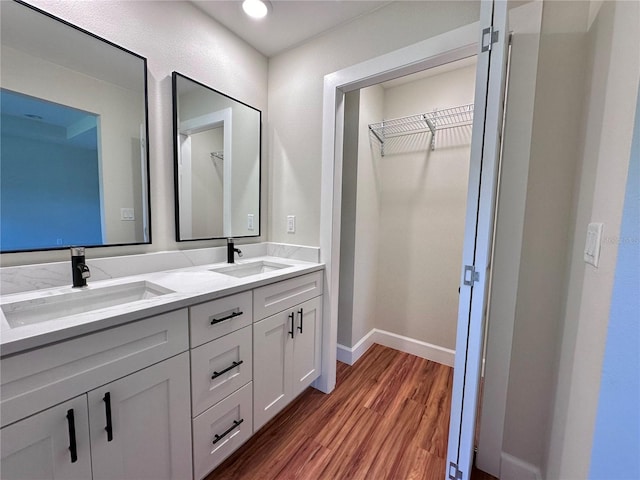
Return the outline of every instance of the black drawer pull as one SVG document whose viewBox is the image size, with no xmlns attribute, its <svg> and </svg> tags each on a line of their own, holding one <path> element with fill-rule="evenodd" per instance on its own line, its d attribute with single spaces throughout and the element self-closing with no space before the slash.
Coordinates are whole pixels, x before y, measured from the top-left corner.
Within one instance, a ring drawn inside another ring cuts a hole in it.
<svg viewBox="0 0 640 480">
<path fill-rule="evenodd" d="M 212 443 L 212 444 L 216 444 L 218 442 L 230 433 L 242 423 L 243 423 L 244 419 L 239 419 L 241 420 L 234 420 L 233 425 L 228 429 L 220 435 L 216 434 Z"/>
<path fill-rule="evenodd" d="M 288 317 L 291 323 L 291 330 L 288 332 L 291 336 L 291 338 L 294 338 L 294 330 L 295 332 L 294 320 L 295 316 L 294 312 L 291 312 Z"/>
<path fill-rule="evenodd" d="M 75 463 L 77 460 L 77 452 L 76 435 L 75 428 L 74 411 L 73 409 L 69 409 L 66 416 L 68 423 L 69 438 L 70 444 L 69 449 L 70 453 L 71 463 Z"/>
<path fill-rule="evenodd" d="M 303 317 L 304 315 L 303 308 L 300 308 L 298 312 L 300 319 L 300 321 L 298 329 L 300 333 L 303 333 Z"/>
<path fill-rule="evenodd" d="M 112 415 L 111 410 L 110 392 L 107 392 L 103 398 L 105 405 L 106 425 L 105 430 L 107 433 L 107 441 L 112 441 L 113 439 Z"/>
<path fill-rule="evenodd" d="M 214 371 L 212 376 L 211 378 L 212 380 L 235 368 L 242 364 L 243 364 L 243 360 L 239 360 L 238 362 L 233 362 L 230 366 L 219 372 L 215 371 Z"/>
<path fill-rule="evenodd" d="M 235 311 L 230 314 L 224 317 L 220 318 L 211 317 L 211 321 L 210 324 L 213 325 L 234 318 L 243 314 L 243 312 L 241 311 Z"/>
</svg>

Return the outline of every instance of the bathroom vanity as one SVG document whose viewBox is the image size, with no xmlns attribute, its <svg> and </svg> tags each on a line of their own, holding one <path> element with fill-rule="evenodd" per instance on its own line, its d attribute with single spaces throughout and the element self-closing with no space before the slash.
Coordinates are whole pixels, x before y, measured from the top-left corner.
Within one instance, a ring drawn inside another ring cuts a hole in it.
<svg viewBox="0 0 640 480">
<path fill-rule="evenodd" d="M 95 282 L 77 292 L 65 287 L 2 296 L 2 349 L 0 390 L 2 479 L 33 478 L 117 479 L 140 478 L 169 479 L 203 478 L 320 375 L 322 318 L 323 266 L 316 263 L 266 257 L 248 259 L 231 267 L 223 263 Z M 56 318 L 40 317 L 40 304 L 55 312 L 55 302 L 83 303 L 85 295 L 94 295 L 91 304 L 100 305 L 105 296 L 118 296 L 118 285 L 129 291 L 139 289 L 149 297 L 95 309 Z M 161 294 L 151 295 L 144 289 L 156 289 Z"/>
</svg>

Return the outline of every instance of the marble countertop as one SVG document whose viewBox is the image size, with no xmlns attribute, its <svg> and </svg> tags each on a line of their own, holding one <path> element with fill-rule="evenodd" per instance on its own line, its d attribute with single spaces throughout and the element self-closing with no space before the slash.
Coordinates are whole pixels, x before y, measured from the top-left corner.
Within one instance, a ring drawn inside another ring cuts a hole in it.
<svg viewBox="0 0 640 480">
<path fill-rule="evenodd" d="M 238 278 L 210 270 L 229 265 L 225 263 L 210 264 L 98 281 L 89 280 L 88 286 L 83 288 L 57 287 L 3 295 L 0 300 L 0 356 L 10 355 L 106 328 L 114 327 L 125 323 L 168 312 L 286 279 L 324 269 L 323 264 L 278 257 L 262 256 L 237 260 L 237 265 L 262 261 L 284 264 L 285 268 Z M 53 296 L 66 295 L 85 295 L 89 292 L 120 285 L 127 285 L 135 282 L 149 282 L 171 292 L 162 295 L 43 321 L 24 322 L 9 321 L 4 312 L 11 310 L 9 305 L 18 302 L 43 302 Z"/>
</svg>

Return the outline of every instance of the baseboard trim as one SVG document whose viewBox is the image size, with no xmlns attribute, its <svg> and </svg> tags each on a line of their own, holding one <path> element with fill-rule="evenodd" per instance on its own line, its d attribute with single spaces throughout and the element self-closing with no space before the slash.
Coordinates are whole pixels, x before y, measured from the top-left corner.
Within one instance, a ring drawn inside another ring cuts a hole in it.
<svg viewBox="0 0 640 480">
<path fill-rule="evenodd" d="M 500 480 L 541 480 L 542 478 L 541 472 L 539 468 L 525 461 L 507 453 L 501 451 Z"/>
<path fill-rule="evenodd" d="M 373 329 L 369 332 L 352 347 L 347 347 L 340 344 L 337 345 L 337 360 L 352 366 L 374 343 L 373 337 L 376 329 Z"/>
<path fill-rule="evenodd" d="M 450 349 L 446 348 L 379 329 L 373 329 L 351 348 L 338 344 L 337 349 L 337 359 L 342 362 L 352 365 L 375 343 L 382 345 L 445 365 L 453 367 L 455 358 L 455 351 Z"/>
<path fill-rule="evenodd" d="M 422 358 L 452 367 L 454 366 L 455 356 L 455 351 L 450 349 L 418 340 L 379 329 L 375 329 L 374 342 L 403 352 L 412 354 Z"/>
</svg>

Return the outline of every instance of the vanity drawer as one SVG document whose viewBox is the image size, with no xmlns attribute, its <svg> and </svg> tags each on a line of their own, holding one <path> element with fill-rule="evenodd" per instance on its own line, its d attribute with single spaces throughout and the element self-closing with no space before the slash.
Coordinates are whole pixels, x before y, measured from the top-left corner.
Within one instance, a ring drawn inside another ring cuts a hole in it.
<svg viewBox="0 0 640 480">
<path fill-rule="evenodd" d="M 191 368 L 192 406 L 193 416 L 197 416 L 211 406 L 217 403 L 244 385 L 252 380 L 252 327 L 250 325 L 230 334 L 198 347 L 191 351 Z"/>
<path fill-rule="evenodd" d="M 268 285 L 254 290 L 254 313 L 255 321 L 268 317 L 310 299 L 323 294 L 323 272 L 319 271 L 313 273 Z"/>
<path fill-rule="evenodd" d="M 247 440 L 253 434 L 252 403 L 252 383 L 249 383 L 234 393 L 206 411 L 193 420 L 193 446 L 194 478 L 202 479 Z"/>
<path fill-rule="evenodd" d="M 252 299 L 251 290 L 190 307 L 190 335 L 191 347 L 198 346 L 251 324 L 252 320 Z"/>
<path fill-rule="evenodd" d="M 1 377 L 0 392 L 1 422 L 3 426 L 129 374 L 188 350 L 188 320 L 187 309 L 182 309 L 94 333 L 5 358 L 0 363 Z"/>
</svg>

